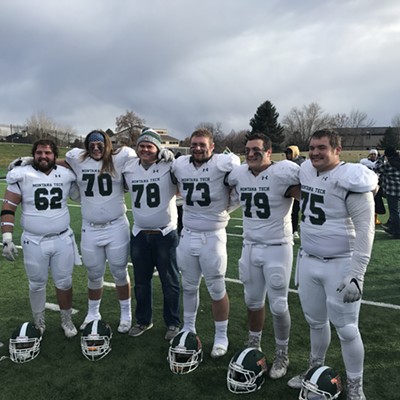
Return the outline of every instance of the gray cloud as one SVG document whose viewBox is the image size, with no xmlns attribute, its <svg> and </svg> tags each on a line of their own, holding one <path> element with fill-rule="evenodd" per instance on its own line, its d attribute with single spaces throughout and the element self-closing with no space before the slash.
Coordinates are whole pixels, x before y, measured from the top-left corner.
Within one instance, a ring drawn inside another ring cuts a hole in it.
<svg viewBox="0 0 400 400">
<path fill-rule="evenodd" d="M 133 110 L 155 128 L 167 128 L 172 135 L 182 138 L 190 134 L 194 127 L 201 122 L 221 122 L 225 131 L 246 129 L 258 106 L 267 99 L 273 102 L 282 117 L 292 109 L 316 100 L 328 113 L 349 112 L 353 109 L 364 111 L 380 125 L 389 125 L 392 117 L 399 112 L 400 79 L 398 74 L 400 35 L 400 4 L 395 0 L 376 1 L 370 0 L 317 1 L 213 0 L 173 0 L 167 1 L 109 0 L 37 0 L 14 0 L 0 6 L 0 123 L 23 123 L 36 112 L 43 111 L 57 123 L 71 126 L 81 135 L 94 128 L 114 128 L 115 118 L 127 110 Z"/>
</svg>

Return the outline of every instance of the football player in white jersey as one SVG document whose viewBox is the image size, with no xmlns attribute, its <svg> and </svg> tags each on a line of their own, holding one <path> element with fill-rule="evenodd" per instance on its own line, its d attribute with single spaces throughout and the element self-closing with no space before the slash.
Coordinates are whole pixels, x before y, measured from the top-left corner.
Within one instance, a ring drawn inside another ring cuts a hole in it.
<svg viewBox="0 0 400 400">
<path fill-rule="evenodd" d="M 23 250 L 25 270 L 29 281 L 29 292 L 30 302 L 35 324 L 43 335 L 45 328 L 45 314 L 46 288 L 49 268 L 56 288 L 56 296 L 60 309 L 61 325 L 66 337 L 72 337 L 76 335 L 77 331 L 71 319 L 72 301 L 72 276 L 74 265 L 79 265 L 80 261 L 73 233 L 70 227 L 70 217 L 67 205 L 67 200 L 72 183 L 76 180 L 74 173 L 68 169 L 55 164 L 58 153 L 57 146 L 51 140 L 40 140 L 34 143 L 32 150 L 33 164 L 11 170 L 7 175 L 8 186 L 4 198 L 1 216 L 1 226 L 3 238 L 3 254 L 9 261 L 14 261 L 17 251 L 12 238 L 15 214 L 18 205 L 21 204 L 22 211 L 20 223 L 23 229 L 21 240 Z"/>
<path fill-rule="evenodd" d="M 127 268 L 129 251 L 129 222 L 126 215 L 126 208 L 124 198 L 124 183 L 122 173 L 123 166 L 128 160 L 136 157 L 135 150 L 125 146 L 113 151 L 111 140 L 108 135 L 100 130 L 94 130 L 87 135 L 84 143 L 85 149 L 75 148 L 67 152 L 65 161 L 76 174 L 81 200 L 82 224 L 81 250 L 83 263 L 87 269 L 88 275 L 88 312 L 80 328 L 82 331 L 88 323 L 96 319 L 101 319 L 100 306 L 103 290 L 104 275 L 107 261 L 115 282 L 117 294 L 120 305 L 120 322 L 117 330 L 121 333 L 127 333 L 131 327 L 132 320 L 131 311 L 131 291 L 130 280 Z"/>
<path fill-rule="evenodd" d="M 309 367 L 323 365 L 331 337 L 330 322 L 334 325 L 341 343 L 342 354 L 347 376 L 347 400 L 365 400 L 362 383 L 363 376 L 364 348 L 358 325 L 364 277 L 370 257 L 374 238 L 374 202 L 373 193 L 377 186 L 377 177 L 375 173 L 359 164 L 344 163 L 340 161 L 341 141 L 337 132 L 329 130 L 319 130 L 312 135 L 309 145 L 309 159 L 302 164 L 300 172 L 301 194 L 301 244 L 302 248 L 299 252 L 297 263 L 296 280 L 303 312 L 310 327 L 311 350 Z M 287 384 L 293 388 L 300 388 L 304 373 L 291 379 Z"/>
<path fill-rule="evenodd" d="M 270 138 L 262 133 L 250 133 L 246 135 L 245 144 L 246 163 L 233 170 L 228 177 L 229 184 L 234 187 L 239 197 L 243 212 L 243 244 L 241 257 L 239 261 L 239 275 L 244 287 L 244 297 L 248 312 L 249 336 L 247 346 L 261 349 L 261 339 L 265 318 L 265 299 L 267 294 L 275 335 L 275 358 L 269 373 L 272 380 L 285 376 L 289 364 L 288 347 L 291 322 L 288 304 L 288 292 L 293 260 L 293 249 L 291 217 L 293 197 L 300 197 L 299 173 L 300 167 L 295 163 L 285 160 L 276 163 L 271 161 L 272 147 Z"/>
<path fill-rule="evenodd" d="M 137 139 L 137 150 L 138 157 L 126 163 L 123 171 L 126 183 L 131 196 L 134 223 L 132 228 L 131 243 L 131 257 L 133 265 L 134 281 L 134 290 L 136 301 L 135 317 L 137 322 L 128 333 L 132 336 L 139 336 L 153 326 L 152 317 L 152 281 L 155 266 L 162 285 L 164 305 L 163 310 L 163 315 L 167 330 L 165 337 L 168 341 L 174 338 L 179 331 L 180 319 L 180 278 L 176 258 L 176 248 L 178 244 L 176 199 L 177 187 L 172 181 L 171 172 L 171 162 L 160 162 L 158 155 L 162 150 L 160 135 L 152 129 L 145 129 Z"/>
<path fill-rule="evenodd" d="M 212 135 L 208 130 L 200 129 L 192 133 L 190 141 L 191 156 L 181 156 L 173 162 L 173 173 L 177 180 L 180 193 L 184 201 L 183 210 L 183 226 L 177 251 L 178 265 L 182 274 L 184 330 L 196 333 L 195 323 L 199 301 L 199 288 L 202 274 L 212 301 L 212 311 L 215 323 L 215 336 L 211 356 L 215 358 L 225 355 L 228 347 L 228 339 L 227 334 L 229 311 L 229 302 L 224 280 L 227 266 L 226 233 L 225 228 L 228 222 L 229 216 L 228 211 L 230 196 L 228 185 L 225 181 L 226 175 L 232 170 L 235 165 L 240 165 L 240 158 L 233 154 L 213 154 L 214 146 Z"/>
</svg>

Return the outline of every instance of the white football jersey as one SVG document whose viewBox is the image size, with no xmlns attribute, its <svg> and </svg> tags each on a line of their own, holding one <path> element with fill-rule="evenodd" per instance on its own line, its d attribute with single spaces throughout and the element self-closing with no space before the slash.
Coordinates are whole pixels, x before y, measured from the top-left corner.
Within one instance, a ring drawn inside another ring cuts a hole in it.
<svg viewBox="0 0 400 400">
<path fill-rule="evenodd" d="M 75 148 L 67 152 L 66 156 L 66 160 L 76 174 L 81 198 L 82 215 L 83 219 L 91 223 L 105 223 L 117 219 L 127 212 L 124 199 L 124 189 L 122 171 L 125 163 L 130 159 L 136 157 L 136 153 L 133 149 L 124 146 L 120 148 L 119 152 L 113 156 L 114 167 L 116 172 L 114 176 L 107 173 L 99 174 L 102 167 L 102 160 L 97 161 L 89 157 L 82 161 L 81 157 L 84 152 L 82 149 Z"/>
<path fill-rule="evenodd" d="M 288 160 L 284 160 L 273 164 L 256 176 L 250 171 L 248 165 L 244 164 L 234 169 L 228 177 L 229 185 L 234 186 L 239 197 L 243 212 L 243 234 L 244 240 L 252 243 L 275 244 L 290 243 L 292 240 L 291 209 L 293 201 L 291 197 L 285 197 L 287 190 L 292 186 L 299 185 L 299 175 L 300 167 L 296 164 Z"/>
<path fill-rule="evenodd" d="M 40 236 L 61 232 L 65 230 L 69 227 L 70 217 L 67 205 L 67 200 L 71 185 L 77 178 L 72 171 L 61 166 L 55 166 L 53 170 L 48 175 L 36 169 L 31 165 L 12 169 L 7 175 L 8 190 L 22 196 L 21 207 L 22 211 L 20 223 L 26 234 L 30 234 Z"/>
<path fill-rule="evenodd" d="M 179 191 L 184 201 L 183 208 L 183 224 L 185 228 L 195 231 L 212 231 L 225 228 L 229 219 L 229 215 L 227 209 L 229 205 L 229 188 L 225 181 L 226 175 L 236 166 L 240 166 L 240 159 L 232 153 L 228 154 L 215 154 L 205 163 L 197 169 L 191 160 L 191 156 L 182 156 L 173 161 L 172 171 L 178 182 Z"/>
<path fill-rule="evenodd" d="M 331 170 L 319 173 L 312 165 L 312 161 L 308 160 L 301 165 L 300 171 L 301 193 L 301 213 L 302 211 L 300 230 L 302 247 L 306 253 L 324 258 L 347 257 L 351 256 L 354 247 L 355 233 L 354 226 L 347 210 L 346 203 L 346 197 L 350 192 L 361 193 L 372 191 L 376 188 L 378 179 L 376 174 L 361 164 L 341 163 Z"/>
<path fill-rule="evenodd" d="M 147 170 L 141 165 L 139 158 L 126 162 L 123 172 L 131 197 L 134 222 L 132 231 L 135 236 L 142 230 L 153 230 L 161 228 L 164 234 L 172 230 L 177 228 L 177 213 L 176 200 L 177 186 L 172 182 L 171 173 L 171 163 L 161 162 L 152 164 Z"/>
</svg>

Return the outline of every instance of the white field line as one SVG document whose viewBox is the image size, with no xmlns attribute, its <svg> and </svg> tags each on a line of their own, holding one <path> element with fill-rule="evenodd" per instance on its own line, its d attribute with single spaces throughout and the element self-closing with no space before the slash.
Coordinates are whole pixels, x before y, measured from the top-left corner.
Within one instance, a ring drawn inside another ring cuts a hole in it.
<svg viewBox="0 0 400 400">
<path fill-rule="evenodd" d="M 46 302 L 45 304 L 45 308 L 52 311 L 56 311 L 59 312 L 60 310 L 59 306 L 57 304 L 51 303 Z M 72 308 L 72 314 L 75 314 L 79 312 L 79 310 Z"/>
</svg>

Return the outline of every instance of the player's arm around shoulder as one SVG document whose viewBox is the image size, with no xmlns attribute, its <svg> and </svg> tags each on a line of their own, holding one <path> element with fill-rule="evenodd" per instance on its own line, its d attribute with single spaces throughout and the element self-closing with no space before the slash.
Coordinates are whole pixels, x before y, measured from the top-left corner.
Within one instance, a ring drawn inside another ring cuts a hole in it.
<svg viewBox="0 0 400 400">
<path fill-rule="evenodd" d="M 217 167 L 220 171 L 225 172 L 229 172 L 233 170 L 236 167 L 240 166 L 240 159 L 236 154 L 232 153 L 227 153 L 229 154 L 217 154 Z"/>
<path fill-rule="evenodd" d="M 279 181 L 287 187 L 287 190 L 284 197 L 292 197 L 299 201 L 300 197 L 300 172 L 301 166 L 291 161 L 287 160 L 283 160 L 273 164 L 274 169 L 273 170 L 274 175 L 279 179 Z"/>
<path fill-rule="evenodd" d="M 127 146 L 123 146 L 119 148 L 117 153 L 115 154 L 119 154 L 127 161 L 133 158 L 134 159 L 138 157 L 136 151 L 132 148 Z"/>
<path fill-rule="evenodd" d="M 171 169 L 171 173 L 175 175 L 176 175 L 179 170 L 181 169 L 185 169 L 189 162 L 191 156 L 189 155 L 184 155 L 186 156 L 181 156 L 178 158 L 173 160 L 172 162 Z"/>
</svg>

